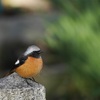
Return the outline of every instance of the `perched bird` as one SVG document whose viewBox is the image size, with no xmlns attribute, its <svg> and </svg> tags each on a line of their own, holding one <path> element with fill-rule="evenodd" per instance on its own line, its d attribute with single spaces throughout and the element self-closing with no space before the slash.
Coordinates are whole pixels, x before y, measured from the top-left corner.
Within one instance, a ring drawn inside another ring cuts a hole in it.
<svg viewBox="0 0 100 100">
<path fill-rule="evenodd" d="M 40 54 L 42 53 L 39 47 L 38 47 L 34 45 L 31 46 L 27 49 L 23 55 L 21 55 L 15 63 L 15 66 L 14 71 L 18 73 L 21 77 L 28 78 L 34 77 L 35 76 L 41 71 L 43 63 L 42 59 Z"/>
<path fill-rule="evenodd" d="M 15 64 L 11 70 L 6 74 L 6 76 L 13 72 L 14 72 L 18 73 L 21 77 L 26 78 L 34 78 L 34 76 L 35 76 L 41 71 L 43 64 L 43 62 L 40 54 L 42 53 L 39 47 L 38 47 L 34 45 L 30 46 L 29 46 L 27 50 L 19 57 L 15 63 Z"/>
</svg>

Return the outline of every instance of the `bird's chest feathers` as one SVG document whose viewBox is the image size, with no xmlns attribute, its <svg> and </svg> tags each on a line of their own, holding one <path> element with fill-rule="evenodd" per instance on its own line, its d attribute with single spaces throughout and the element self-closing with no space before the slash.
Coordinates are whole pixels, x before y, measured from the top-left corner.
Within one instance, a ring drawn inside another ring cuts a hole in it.
<svg viewBox="0 0 100 100">
<path fill-rule="evenodd" d="M 28 58 L 23 65 L 22 65 L 17 68 L 16 69 L 15 71 L 21 76 L 27 78 L 37 75 L 40 71 L 42 67 L 42 60 L 43 59 L 39 58 L 28 57 Z"/>
</svg>

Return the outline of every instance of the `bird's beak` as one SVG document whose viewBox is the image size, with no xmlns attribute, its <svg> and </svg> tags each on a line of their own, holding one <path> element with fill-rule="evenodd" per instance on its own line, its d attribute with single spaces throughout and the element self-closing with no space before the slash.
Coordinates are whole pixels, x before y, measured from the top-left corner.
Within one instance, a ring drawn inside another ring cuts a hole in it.
<svg viewBox="0 0 100 100">
<path fill-rule="evenodd" d="M 39 54 L 43 53 L 43 51 L 39 50 L 41 51 L 38 51 Z"/>
</svg>

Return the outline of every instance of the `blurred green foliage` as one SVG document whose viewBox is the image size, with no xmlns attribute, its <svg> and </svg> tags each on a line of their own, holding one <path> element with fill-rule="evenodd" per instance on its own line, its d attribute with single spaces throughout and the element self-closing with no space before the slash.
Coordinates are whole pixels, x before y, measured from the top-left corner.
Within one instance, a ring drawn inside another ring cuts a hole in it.
<svg viewBox="0 0 100 100">
<path fill-rule="evenodd" d="M 58 57 L 67 64 L 70 66 L 68 68 L 66 67 L 66 75 L 62 76 L 62 77 L 66 78 L 63 80 L 67 80 L 68 79 L 69 84 L 67 83 L 65 89 L 66 93 L 62 95 L 64 96 L 65 98 L 67 94 L 68 96 L 67 91 L 72 96 L 74 95 L 70 92 L 73 92 L 73 89 L 79 93 L 82 96 L 86 98 L 88 98 L 88 100 L 100 100 L 100 9 L 99 4 L 100 4 L 99 0 L 63 0 L 65 1 L 59 0 L 53 0 L 54 4 L 58 3 L 57 4 L 57 6 L 63 9 L 64 12 L 66 11 L 67 13 L 63 13 L 59 18 L 58 20 L 53 23 L 50 23 L 49 27 L 47 30 L 46 41 L 50 49 L 57 53 L 54 55 Z M 69 73 L 67 70 L 68 69 L 69 69 Z M 67 100 L 65 99 L 60 99 L 63 100 Z M 69 12 L 71 13 L 68 14 L 68 11 Z M 85 100 L 87 99 L 82 99 Z"/>
<path fill-rule="evenodd" d="M 59 10 L 63 11 L 69 15 L 73 16 L 78 14 L 79 13 L 85 12 L 88 8 L 89 9 L 93 10 L 98 7 L 97 6 L 99 7 L 100 3 L 100 0 L 94 0 L 96 1 L 92 0 L 62 0 L 64 1 L 60 0 L 50 0 L 52 1 L 55 8 L 55 9 L 59 9 Z"/>
</svg>

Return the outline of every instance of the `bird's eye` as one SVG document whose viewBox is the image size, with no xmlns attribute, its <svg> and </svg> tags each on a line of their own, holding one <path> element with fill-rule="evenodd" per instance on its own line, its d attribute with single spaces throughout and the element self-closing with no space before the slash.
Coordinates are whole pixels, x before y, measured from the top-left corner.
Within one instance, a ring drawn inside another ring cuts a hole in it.
<svg viewBox="0 0 100 100">
<path fill-rule="evenodd" d="M 39 54 L 43 53 L 40 49 L 39 51 L 34 51 L 38 54 Z"/>
<path fill-rule="evenodd" d="M 39 50 L 40 51 L 35 51 L 30 54 L 29 56 L 35 57 L 36 58 L 40 58 L 40 55 L 41 51 Z"/>
</svg>

